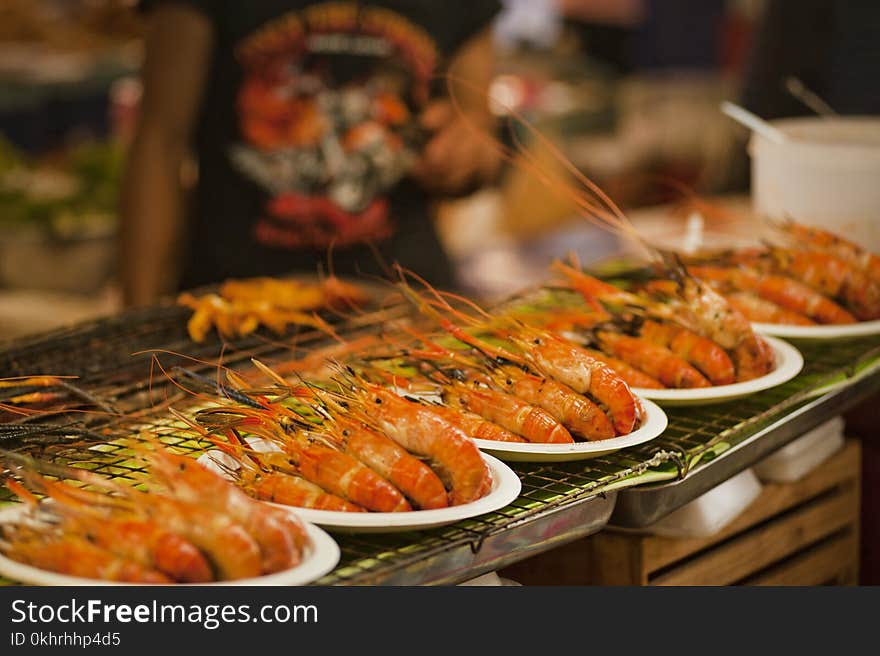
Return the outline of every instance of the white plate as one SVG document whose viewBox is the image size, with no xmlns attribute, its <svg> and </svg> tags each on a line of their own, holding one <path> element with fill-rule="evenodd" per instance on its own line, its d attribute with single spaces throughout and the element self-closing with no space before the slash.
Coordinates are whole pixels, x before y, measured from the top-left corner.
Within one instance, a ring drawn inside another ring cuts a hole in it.
<svg viewBox="0 0 880 656">
<path fill-rule="evenodd" d="M 861 337 L 880 334 L 880 320 L 875 320 L 851 324 L 803 326 L 799 325 L 759 323 L 752 323 L 753 329 L 761 334 L 796 339 L 834 340 Z"/>
<path fill-rule="evenodd" d="M 296 567 L 272 574 L 252 578 L 197 584 L 172 584 L 192 586 L 288 586 L 303 585 L 313 582 L 331 571 L 337 564 L 340 558 L 340 548 L 331 536 L 315 525 L 304 522 L 305 527 L 310 543 L 303 560 Z M 0 554 L 0 575 L 24 584 L 55 586 L 109 585 L 137 585 L 133 584 L 70 576 L 19 563 Z M 21 503 L 7 508 L 0 509 L 0 523 L 14 519 L 25 510 Z"/>
<path fill-rule="evenodd" d="M 521 480 L 508 466 L 484 452 L 483 457 L 490 469 L 493 482 L 490 492 L 476 501 L 446 508 L 403 512 L 349 512 L 318 510 L 272 504 L 290 510 L 303 519 L 320 525 L 329 530 L 350 533 L 385 533 L 427 529 L 450 524 L 500 509 L 507 505 L 519 496 L 521 489 Z"/>
<path fill-rule="evenodd" d="M 490 452 L 502 459 L 510 461 L 543 462 L 556 462 L 589 459 L 652 440 L 664 432 L 668 423 L 667 416 L 657 404 L 643 399 L 645 418 L 640 428 L 627 435 L 603 440 L 562 444 L 547 444 L 504 442 L 479 439 L 472 440 L 482 450 Z"/>
<path fill-rule="evenodd" d="M 780 385 L 795 377 L 801 370 L 804 363 L 802 355 L 796 348 L 784 341 L 770 336 L 763 337 L 772 346 L 776 360 L 776 368 L 764 376 L 747 381 L 733 384 L 691 389 L 657 389 L 633 388 L 634 392 L 643 397 L 651 399 L 665 405 L 699 405 L 729 401 Z"/>
</svg>

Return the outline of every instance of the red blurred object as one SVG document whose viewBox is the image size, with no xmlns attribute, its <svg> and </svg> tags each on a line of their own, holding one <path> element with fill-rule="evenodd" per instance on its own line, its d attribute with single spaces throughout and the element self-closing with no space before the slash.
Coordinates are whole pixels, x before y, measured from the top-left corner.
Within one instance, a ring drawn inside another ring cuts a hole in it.
<svg viewBox="0 0 880 656">
<path fill-rule="evenodd" d="M 719 61 L 721 68 L 724 73 L 732 76 L 739 77 L 743 75 L 749 51 L 751 47 L 756 21 L 739 11 L 731 11 L 725 17 L 720 28 Z"/>
</svg>

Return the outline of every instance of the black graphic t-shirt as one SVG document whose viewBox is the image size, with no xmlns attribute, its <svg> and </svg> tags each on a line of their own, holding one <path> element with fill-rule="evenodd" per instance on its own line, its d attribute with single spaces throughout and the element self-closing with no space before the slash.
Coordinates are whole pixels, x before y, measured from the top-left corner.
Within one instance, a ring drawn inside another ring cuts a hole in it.
<svg viewBox="0 0 880 656">
<path fill-rule="evenodd" d="M 165 0 L 196 7 L 211 20 L 215 34 L 214 55 L 198 123 L 197 144 L 199 179 L 190 228 L 190 246 L 181 287 L 190 287 L 233 277 L 282 274 L 293 271 L 315 272 L 331 248 L 335 273 L 379 272 L 376 248 L 387 261 L 397 261 L 440 285 L 452 285 L 451 271 L 433 227 L 425 193 L 405 176 L 425 137 L 416 126 L 416 117 L 427 100 L 445 85 L 437 77 L 454 51 L 489 22 L 498 8 L 496 1 L 380 0 L 373 2 L 315 2 L 280 0 Z"/>
</svg>

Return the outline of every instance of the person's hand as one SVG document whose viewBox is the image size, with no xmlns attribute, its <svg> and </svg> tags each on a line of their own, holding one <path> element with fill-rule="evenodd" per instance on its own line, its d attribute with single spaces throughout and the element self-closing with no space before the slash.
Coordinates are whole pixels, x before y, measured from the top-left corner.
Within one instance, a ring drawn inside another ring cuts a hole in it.
<svg viewBox="0 0 880 656">
<path fill-rule="evenodd" d="M 475 130 L 491 135 L 491 121 L 485 117 L 473 115 L 465 117 L 458 114 L 449 100 L 436 100 L 429 103 L 419 117 L 419 124 L 431 134 L 410 174 L 428 191 L 439 194 L 455 195 L 469 192 L 494 179 L 500 169 L 501 159 L 497 149 L 492 146 L 488 137 L 482 138 Z"/>
</svg>

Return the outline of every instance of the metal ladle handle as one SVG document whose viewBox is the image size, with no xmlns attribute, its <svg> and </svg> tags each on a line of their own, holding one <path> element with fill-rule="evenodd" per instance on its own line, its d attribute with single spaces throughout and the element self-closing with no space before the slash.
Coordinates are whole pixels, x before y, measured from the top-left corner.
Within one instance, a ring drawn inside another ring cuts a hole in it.
<svg viewBox="0 0 880 656">
<path fill-rule="evenodd" d="M 793 76 L 788 76 L 785 81 L 785 88 L 792 96 L 799 100 L 810 109 L 820 116 L 829 118 L 838 116 L 838 113 L 825 101 L 819 96 L 811 90 L 798 78 Z"/>
<path fill-rule="evenodd" d="M 773 142 L 781 144 L 787 141 L 786 135 L 780 130 L 755 114 L 736 104 L 729 101 L 723 101 L 720 105 L 721 111 L 728 116 L 745 126 L 762 135 Z"/>
</svg>

